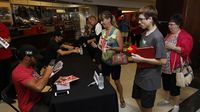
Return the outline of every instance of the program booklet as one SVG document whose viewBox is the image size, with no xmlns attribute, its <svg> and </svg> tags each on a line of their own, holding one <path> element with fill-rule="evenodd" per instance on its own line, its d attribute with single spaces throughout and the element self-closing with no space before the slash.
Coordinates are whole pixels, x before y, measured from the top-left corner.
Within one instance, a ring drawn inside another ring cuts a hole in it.
<svg viewBox="0 0 200 112">
<path fill-rule="evenodd" d="M 153 47 L 145 47 L 141 48 L 137 48 L 136 50 L 136 54 L 137 54 L 143 57 L 148 58 L 155 58 L 155 48 Z M 150 68 L 156 66 L 148 63 L 137 63 L 137 67 L 140 68 Z"/>
<path fill-rule="evenodd" d="M 71 76 L 62 76 L 57 79 L 54 84 L 56 85 L 58 91 L 59 90 L 65 90 L 70 89 L 70 82 L 72 82 L 78 80 L 79 78 L 73 75 L 69 75 Z"/>
<path fill-rule="evenodd" d="M 66 85 L 64 84 L 69 83 L 79 79 L 79 78 L 73 75 L 68 75 L 70 76 L 62 76 L 57 79 L 54 84 Z"/>
</svg>

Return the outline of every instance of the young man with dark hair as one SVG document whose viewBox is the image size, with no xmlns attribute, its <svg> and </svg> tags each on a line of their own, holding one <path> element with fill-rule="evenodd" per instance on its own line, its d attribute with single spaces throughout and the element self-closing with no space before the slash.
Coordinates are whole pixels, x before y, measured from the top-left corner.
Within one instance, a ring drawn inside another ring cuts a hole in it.
<svg viewBox="0 0 200 112">
<path fill-rule="evenodd" d="M 49 42 L 49 44 L 48 44 L 46 49 L 44 53 L 43 52 L 44 57 L 43 62 L 44 60 L 44 65 L 47 65 L 52 59 L 56 59 L 58 55 L 59 56 L 62 56 L 67 55 L 73 53 L 79 53 L 80 51 L 81 50 L 77 47 L 75 47 L 71 45 L 63 43 L 63 39 L 62 35 L 60 31 L 55 31 L 52 36 L 52 37 Z"/>
<path fill-rule="evenodd" d="M 38 74 L 34 68 L 36 65 L 39 58 L 41 58 L 41 56 L 36 48 L 30 45 L 23 45 L 19 50 L 19 64 L 13 69 L 12 74 L 12 80 L 16 90 L 18 103 L 19 108 L 21 111 L 22 112 L 48 112 L 48 106 L 43 99 L 41 92 L 44 88 L 46 85 L 53 70 L 54 69 L 50 66 L 47 66 L 43 74 L 41 75 Z"/>
<path fill-rule="evenodd" d="M 137 69 L 134 82 L 132 96 L 137 102 L 142 112 L 152 112 L 152 108 L 153 108 L 156 96 L 156 92 L 161 86 L 161 69 L 162 65 L 166 63 L 166 55 L 163 36 L 156 26 L 157 18 L 157 11 L 154 7 L 149 5 L 139 9 L 139 24 L 141 28 L 145 29 L 145 31 L 142 35 L 142 37 L 140 43 L 140 47 L 153 47 L 155 50 L 155 56 L 151 58 L 146 58 L 141 56 L 137 54 L 133 54 L 132 59 L 139 64 L 146 63 L 150 64 L 151 66 L 145 68 L 141 68 L 137 65 Z"/>
</svg>

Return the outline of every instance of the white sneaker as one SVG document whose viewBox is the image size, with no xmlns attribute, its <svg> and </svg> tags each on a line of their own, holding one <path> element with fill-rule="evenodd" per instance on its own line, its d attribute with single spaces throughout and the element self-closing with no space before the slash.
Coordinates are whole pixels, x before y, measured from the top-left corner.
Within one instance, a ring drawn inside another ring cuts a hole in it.
<svg viewBox="0 0 200 112">
<path fill-rule="evenodd" d="M 165 106 L 170 105 L 170 102 L 167 100 L 163 100 L 159 102 L 156 104 L 159 106 Z"/>
<path fill-rule="evenodd" d="M 179 106 L 175 105 L 174 106 L 171 112 L 179 112 Z"/>
</svg>

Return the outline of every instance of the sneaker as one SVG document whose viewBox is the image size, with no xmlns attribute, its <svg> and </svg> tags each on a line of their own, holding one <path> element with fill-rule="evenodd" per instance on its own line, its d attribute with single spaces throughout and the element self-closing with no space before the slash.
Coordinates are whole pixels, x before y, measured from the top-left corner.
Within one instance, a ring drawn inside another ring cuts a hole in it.
<svg viewBox="0 0 200 112">
<path fill-rule="evenodd" d="M 171 112 L 179 112 L 179 106 L 176 105 L 173 107 Z"/>
<path fill-rule="evenodd" d="M 170 105 L 170 102 L 167 100 L 163 100 L 159 102 L 156 104 L 159 106 L 166 106 Z"/>
</svg>

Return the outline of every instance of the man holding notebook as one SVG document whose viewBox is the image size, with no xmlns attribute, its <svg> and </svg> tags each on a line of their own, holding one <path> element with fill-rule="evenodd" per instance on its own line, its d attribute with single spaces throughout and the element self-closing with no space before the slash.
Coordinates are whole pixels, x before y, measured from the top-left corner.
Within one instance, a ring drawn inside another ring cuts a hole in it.
<svg viewBox="0 0 200 112">
<path fill-rule="evenodd" d="M 157 11 L 154 7 L 149 5 L 144 7 L 139 10 L 139 24 L 141 28 L 145 29 L 145 31 L 142 35 L 142 37 L 140 41 L 140 47 L 136 53 L 137 54 L 132 54 L 132 57 L 134 61 L 138 64 L 134 82 L 132 96 L 137 102 L 142 112 L 152 112 L 152 108 L 153 108 L 156 95 L 156 90 L 160 88 L 161 86 L 161 70 L 162 64 L 166 64 L 166 54 L 164 44 L 164 40 L 163 36 L 156 26 L 157 18 Z M 148 63 L 148 66 L 144 65 Z M 151 54 L 151 57 L 147 57 L 150 56 Z"/>
</svg>

